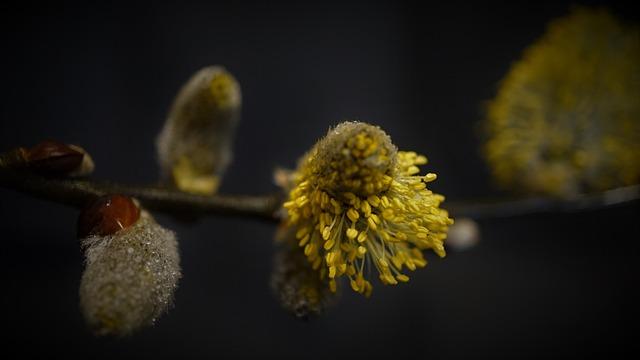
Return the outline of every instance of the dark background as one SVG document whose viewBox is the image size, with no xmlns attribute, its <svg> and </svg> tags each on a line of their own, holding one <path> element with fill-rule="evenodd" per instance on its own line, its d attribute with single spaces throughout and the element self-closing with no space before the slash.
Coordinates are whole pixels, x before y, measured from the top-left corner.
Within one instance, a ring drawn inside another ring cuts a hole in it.
<svg viewBox="0 0 640 360">
<path fill-rule="evenodd" d="M 453 200 L 497 195 L 478 152 L 477 122 L 482 118 L 483 103 L 495 94 L 497 83 L 526 46 L 540 36 L 549 20 L 567 13 L 572 3 L 564 1 L 475 5 L 452 1 L 436 4 L 308 2 L 262 5 L 208 2 L 194 4 L 158 2 L 151 5 L 1 5 L 2 85 L 0 147 L 2 151 L 51 137 L 84 146 L 95 158 L 97 178 L 139 183 L 157 180 L 154 140 L 177 88 L 198 68 L 212 64 L 224 64 L 241 82 L 244 101 L 243 119 L 237 134 L 235 159 L 222 186 L 222 192 L 257 194 L 272 191 L 271 171 L 277 166 L 289 166 L 331 126 L 344 119 L 358 119 L 382 126 L 400 148 L 422 152 L 431 159 L 427 169 L 440 175 L 433 188 Z M 480 246 L 439 260 L 433 257 L 427 269 L 415 273 L 410 284 L 397 287 L 376 286 L 371 300 L 347 291 L 338 306 L 318 320 L 303 324 L 280 309 L 268 286 L 273 250 L 273 225 L 242 219 L 207 218 L 191 226 L 160 215 L 157 220 L 179 233 L 184 276 L 176 295 L 176 307 L 155 326 L 127 339 L 94 338 L 86 328 L 78 307 L 78 288 L 83 259 L 74 233 L 77 211 L 0 188 L 2 351 L 20 355 L 77 356 L 84 358 L 175 357 L 238 357 L 331 358 L 375 356 L 400 358 L 523 357 L 600 354 L 608 355 L 637 347 L 638 317 L 638 203 L 612 209 L 568 215 L 539 215 L 481 222 L 483 237 Z M 637 21 L 639 16 L 624 2 L 607 5 L 626 20 Z"/>
</svg>

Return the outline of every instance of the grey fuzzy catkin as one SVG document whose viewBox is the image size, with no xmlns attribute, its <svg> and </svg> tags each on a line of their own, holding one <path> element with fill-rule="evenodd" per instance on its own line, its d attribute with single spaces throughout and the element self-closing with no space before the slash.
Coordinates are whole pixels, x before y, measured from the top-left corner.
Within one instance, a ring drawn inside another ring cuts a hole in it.
<svg viewBox="0 0 640 360">
<path fill-rule="evenodd" d="M 90 327 L 99 335 L 127 335 L 142 327 L 150 325 L 172 305 L 174 293 L 181 275 L 179 252 L 175 234 L 157 224 L 149 214 L 142 210 L 140 218 L 134 225 L 109 236 L 91 236 L 80 241 L 85 253 L 86 263 L 80 286 L 80 303 L 83 314 Z"/>
<path fill-rule="evenodd" d="M 241 110 L 241 95 L 240 86 L 232 75 L 221 66 L 208 66 L 195 73 L 180 90 L 172 105 L 163 128 L 156 141 L 158 155 L 163 181 L 171 183 L 184 191 L 199 193 L 210 194 L 216 191 L 221 178 L 232 159 L 232 145 Z"/>
<path fill-rule="evenodd" d="M 319 273 L 313 269 L 302 251 L 294 244 L 288 241 L 275 256 L 271 280 L 271 286 L 282 307 L 300 319 L 308 319 L 321 314 L 331 305 L 335 302 L 336 295 L 330 291 L 327 280 L 320 279 Z"/>
</svg>

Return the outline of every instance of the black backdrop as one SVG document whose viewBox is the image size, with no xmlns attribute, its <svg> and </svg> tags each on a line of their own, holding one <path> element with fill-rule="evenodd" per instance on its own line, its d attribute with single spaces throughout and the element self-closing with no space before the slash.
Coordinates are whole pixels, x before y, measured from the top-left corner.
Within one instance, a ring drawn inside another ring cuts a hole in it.
<svg viewBox="0 0 640 360">
<path fill-rule="evenodd" d="M 153 142 L 169 105 L 179 86 L 197 69 L 208 64 L 224 64 L 241 82 L 244 100 L 243 120 L 239 128 L 234 161 L 223 184 L 222 192 L 257 194 L 273 190 L 271 171 L 277 166 L 289 166 L 330 127 L 343 119 L 359 119 L 383 126 L 401 149 L 412 149 L 430 156 L 429 170 L 440 175 L 433 188 L 453 200 L 496 195 L 478 151 L 477 123 L 482 117 L 483 102 L 495 95 L 496 84 L 525 46 L 542 34 L 548 20 L 567 13 L 571 5 L 566 1 L 472 5 L 459 2 L 428 4 L 322 2 L 264 5 L 209 2 L 194 4 L 159 2 L 149 5 L 0 5 L 2 56 L 0 149 L 4 150 L 50 137 L 82 145 L 95 157 L 97 178 L 140 183 L 155 181 L 157 172 Z M 568 215 L 540 215 L 482 222 L 483 240 L 477 248 L 440 260 L 432 257 L 427 269 L 415 273 L 408 285 L 395 288 L 377 286 L 369 301 L 349 292 L 326 316 L 308 323 L 300 323 L 281 310 L 269 290 L 273 225 L 237 219 L 208 218 L 190 225 L 160 215 L 157 220 L 179 233 L 184 275 L 176 296 L 176 307 L 152 328 L 123 340 L 94 338 L 85 327 L 78 306 L 78 289 L 83 257 L 73 236 L 77 211 L 0 189 L 2 351 L 58 357 L 74 355 L 90 358 L 137 357 L 250 357 L 269 356 L 323 358 L 412 355 L 418 358 L 610 354 L 637 345 L 633 334 L 638 332 L 638 296 L 634 294 L 638 276 L 638 203 L 610 210 Z M 626 20 L 639 20 L 628 4 L 615 3 L 607 5 Z"/>
</svg>

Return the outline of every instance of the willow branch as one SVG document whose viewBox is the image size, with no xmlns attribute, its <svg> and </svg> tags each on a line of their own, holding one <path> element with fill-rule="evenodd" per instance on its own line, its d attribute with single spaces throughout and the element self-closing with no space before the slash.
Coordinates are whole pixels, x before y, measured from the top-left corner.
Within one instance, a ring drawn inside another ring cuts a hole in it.
<svg viewBox="0 0 640 360">
<path fill-rule="evenodd" d="M 0 186 L 25 193 L 43 199 L 80 208 L 98 197 L 109 194 L 118 194 L 127 195 L 138 199 L 145 208 L 178 216 L 214 215 L 252 217 L 274 221 L 279 221 L 278 212 L 284 198 L 282 193 L 252 196 L 246 195 L 223 195 L 205 196 L 186 193 L 178 190 L 152 185 L 130 185 L 82 179 L 45 177 L 13 165 L 9 154 L 0 154 Z M 614 189 L 599 193 L 576 196 L 570 199 L 534 198 L 494 201 L 447 201 L 444 206 L 455 217 L 468 217 L 473 219 L 500 218 L 542 213 L 575 212 L 593 210 L 623 205 L 640 200 L 640 184 Z"/>
<path fill-rule="evenodd" d="M 278 210 L 282 201 L 282 194 L 273 194 L 256 196 L 240 195 L 222 195 L 206 196 L 191 194 L 172 189 L 150 185 L 129 185 L 80 179 L 44 177 L 27 171 L 13 169 L 0 163 L 0 187 L 11 189 L 39 198 L 79 208 L 86 206 L 89 202 L 101 196 L 109 194 L 119 194 L 126 195 L 136 198 L 147 209 L 179 216 L 189 216 L 209 214 L 213 215 L 253 217 L 276 221 Z"/>
<path fill-rule="evenodd" d="M 473 219 L 502 218 L 544 213 L 565 213 L 595 210 L 629 204 L 640 200 L 640 184 L 631 186 L 621 187 L 598 193 L 579 195 L 567 199 L 547 198 L 541 197 L 520 199 L 493 201 L 481 201 L 471 202 L 467 201 L 455 202 L 446 202 L 444 207 L 455 217 L 468 217 Z"/>
</svg>

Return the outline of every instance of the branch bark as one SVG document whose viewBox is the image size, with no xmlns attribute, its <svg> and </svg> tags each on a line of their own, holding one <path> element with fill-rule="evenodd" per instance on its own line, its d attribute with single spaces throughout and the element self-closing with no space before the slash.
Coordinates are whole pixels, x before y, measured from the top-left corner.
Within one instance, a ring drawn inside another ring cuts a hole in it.
<svg viewBox="0 0 640 360">
<path fill-rule="evenodd" d="M 597 193 L 578 195 L 571 198 L 564 199 L 537 197 L 519 199 L 492 201 L 483 200 L 477 201 L 445 202 L 445 207 L 454 217 L 467 217 L 477 220 L 492 218 L 503 218 L 545 213 L 566 213 L 587 211 L 619 206 L 640 201 L 640 185 L 630 185 L 632 186 L 621 187 Z"/>
<path fill-rule="evenodd" d="M 158 211 L 182 217 L 188 217 L 206 214 L 228 216 L 240 216 L 251 217 L 274 221 L 278 220 L 277 213 L 283 200 L 283 195 L 279 193 L 255 196 L 245 195 L 223 195 L 205 196 L 186 193 L 178 190 L 151 185 L 129 185 L 81 179 L 46 177 L 31 172 L 25 169 L 15 168 L 0 160 L 0 186 L 27 194 L 39 198 L 79 208 L 83 207 L 93 200 L 101 196 L 109 194 L 120 194 L 137 198 L 146 209 Z"/>
<path fill-rule="evenodd" d="M 258 218 L 275 222 L 280 220 L 278 213 L 284 200 L 284 194 L 280 193 L 253 196 L 247 195 L 223 195 L 205 196 L 186 193 L 178 190 L 152 185 L 129 185 L 81 179 L 45 177 L 34 173 L 20 166 L 15 166 L 15 160 L 10 153 L 0 154 L 0 187 L 16 190 L 43 199 L 80 208 L 98 197 L 109 194 L 121 194 L 137 198 L 145 208 L 182 217 L 191 217 L 201 215 L 237 216 Z M 582 195 L 570 199 L 534 198 L 494 201 L 450 201 L 443 204 L 453 217 L 468 217 L 473 219 L 500 218 L 552 212 L 578 212 L 606 208 L 636 202 L 640 199 L 640 184 L 614 189 L 599 193 Z"/>
</svg>

